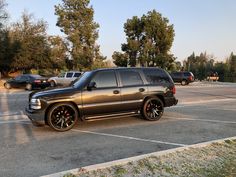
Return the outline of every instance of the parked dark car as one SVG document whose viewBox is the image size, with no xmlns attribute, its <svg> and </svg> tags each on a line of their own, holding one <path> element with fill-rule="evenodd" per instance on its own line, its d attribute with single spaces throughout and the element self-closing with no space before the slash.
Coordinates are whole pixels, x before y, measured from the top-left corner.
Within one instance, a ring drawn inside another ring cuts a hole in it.
<svg viewBox="0 0 236 177">
<path fill-rule="evenodd" d="M 171 73 L 171 76 L 174 82 L 177 83 L 181 83 L 181 85 L 187 85 L 192 82 L 194 82 L 194 76 L 192 72 L 182 71 L 184 72 L 175 72 Z"/>
<path fill-rule="evenodd" d="M 39 88 L 42 89 L 50 86 L 50 84 L 47 79 L 39 75 L 27 74 L 22 74 L 24 75 L 20 75 L 12 79 L 7 80 L 4 84 L 4 86 L 6 89 L 17 88 L 25 88 L 26 90 L 30 90 Z"/>
<path fill-rule="evenodd" d="M 71 129 L 76 123 L 78 119 L 85 120 L 118 116 L 141 114 L 146 119 L 152 121 L 159 120 L 162 116 L 164 111 L 164 107 L 169 107 L 177 104 L 178 101 L 174 95 L 176 91 L 173 81 L 167 72 L 158 68 L 114 68 L 110 69 L 102 69 L 86 72 L 81 76 L 79 80 L 70 87 L 49 90 L 32 93 L 29 96 L 29 103 L 26 112 L 28 116 L 35 125 L 42 125 L 46 124 L 55 130 L 60 131 L 65 131 Z"/>
</svg>

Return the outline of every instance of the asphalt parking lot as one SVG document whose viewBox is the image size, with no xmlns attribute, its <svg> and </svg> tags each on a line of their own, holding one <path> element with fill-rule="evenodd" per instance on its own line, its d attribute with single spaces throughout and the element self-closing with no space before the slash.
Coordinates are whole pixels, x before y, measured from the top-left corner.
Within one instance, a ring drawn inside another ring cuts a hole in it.
<svg viewBox="0 0 236 177">
<path fill-rule="evenodd" d="M 62 133 L 55 132 L 48 127 L 34 127 L 24 114 L 23 111 L 27 103 L 27 99 L 29 92 L 21 91 L 14 91 L 6 92 L 1 90 L 0 97 L 0 176 L 7 176 L 11 177 L 18 176 L 40 176 L 84 166 L 105 162 L 173 148 L 229 137 L 236 136 L 236 84 L 213 84 L 195 83 L 188 86 L 183 86 L 177 85 L 177 92 L 176 96 L 179 100 L 179 104 L 175 107 L 167 108 L 161 120 L 156 122 L 151 122 L 144 120 L 139 117 L 124 117 L 106 120 L 102 120 L 87 122 L 80 122 L 73 130 Z"/>
</svg>

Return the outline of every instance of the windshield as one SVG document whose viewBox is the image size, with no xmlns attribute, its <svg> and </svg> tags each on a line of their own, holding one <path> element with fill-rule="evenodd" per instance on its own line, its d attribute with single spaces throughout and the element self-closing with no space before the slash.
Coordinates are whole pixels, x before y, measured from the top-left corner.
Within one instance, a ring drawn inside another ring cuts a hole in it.
<svg viewBox="0 0 236 177">
<path fill-rule="evenodd" d="M 74 87 L 79 88 L 83 86 L 84 86 L 84 85 L 91 75 L 93 73 L 89 71 L 90 72 L 85 72 L 85 73 L 80 76 L 82 77 L 77 78 L 74 83 L 73 86 Z"/>
</svg>

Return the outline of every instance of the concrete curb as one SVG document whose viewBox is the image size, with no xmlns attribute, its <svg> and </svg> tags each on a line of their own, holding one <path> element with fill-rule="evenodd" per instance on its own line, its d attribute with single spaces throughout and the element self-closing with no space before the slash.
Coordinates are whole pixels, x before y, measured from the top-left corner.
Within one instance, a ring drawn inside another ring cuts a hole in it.
<svg viewBox="0 0 236 177">
<path fill-rule="evenodd" d="M 200 148 L 205 147 L 214 143 L 221 143 L 227 140 L 236 140 L 236 136 L 232 137 L 221 139 L 196 144 L 183 147 L 176 148 L 162 151 L 151 153 L 133 157 L 122 159 L 104 163 L 92 165 L 84 167 L 74 169 L 60 172 L 43 176 L 40 177 L 62 177 L 66 174 L 70 173 L 75 174 L 81 171 L 90 171 L 107 168 L 113 166 L 120 165 L 124 165 L 128 163 L 129 162 L 135 161 L 153 156 L 161 156 L 167 154 L 173 153 L 175 152 L 179 152 L 190 149 L 191 148 Z"/>
</svg>

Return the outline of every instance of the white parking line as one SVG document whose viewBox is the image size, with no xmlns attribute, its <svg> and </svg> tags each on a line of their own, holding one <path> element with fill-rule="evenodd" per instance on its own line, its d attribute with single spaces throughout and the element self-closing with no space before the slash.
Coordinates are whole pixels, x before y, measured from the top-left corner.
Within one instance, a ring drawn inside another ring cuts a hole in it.
<svg viewBox="0 0 236 177">
<path fill-rule="evenodd" d="M 4 124 L 15 123 L 27 123 L 31 121 L 23 120 L 6 120 L 4 121 L 0 121 L 0 124 Z"/>
<path fill-rule="evenodd" d="M 107 136 L 111 137 L 120 138 L 132 140 L 139 141 L 154 143 L 161 144 L 163 144 L 170 145 L 183 147 L 188 145 L 184 144 L 175 143 L 160 141 L 148 139 L 137 138 L 128 136 L 117 135 L 113 134 L 102 133 L 96 132 L 86 131 L 75 129 L 71 130 L 74 131 L 84 133 L 90 134 L 103 136 Z"/>
<path fill-rule="evenodd" d="M 219 102 L 225 102 L 232 101 L 236 101 L 236 99 L 234 98 L 228 98 L 224 99 L 212 99 L 206 100 L 192 101 L 181 102 L 177 105 L 173 107 L 182 107 L 190 105 L 191 106 L 193 104 L 200 104 L 204 103 Z"/>
<path fill-rule="evenodd" d="M 168 117 L 165 117 L 165 119 L 172 119 L 181 120 L 196 121 L 210 122 L 217 123 L 232 124 L 236 124 L 236 122 L 232 121 L 226 121 L 216 120 L 204 119 L 190 118 L 184 118 L 170 117 L 166 116 Z"/>
</svg>

